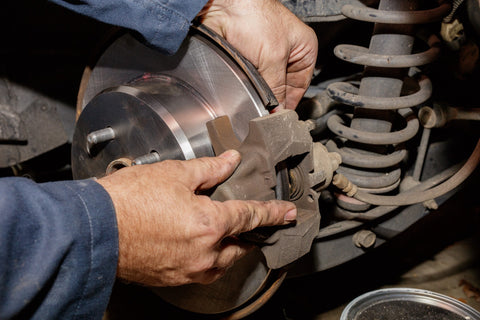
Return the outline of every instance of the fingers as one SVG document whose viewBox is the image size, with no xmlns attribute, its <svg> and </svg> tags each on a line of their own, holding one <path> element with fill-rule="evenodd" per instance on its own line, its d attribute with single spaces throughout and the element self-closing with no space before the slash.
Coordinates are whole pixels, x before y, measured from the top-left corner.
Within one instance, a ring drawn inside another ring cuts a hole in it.
<svg viewBox="0 0 480 320">
<path fill-rule="evenodd" d="M 278 1 L 267 0 L 263 1 L 255 0 L 245 1 L 211 0 L 209 5 L 205 7 L 201 14 L 203 18 L 203 23 L 221 35 L 229 42 L 247 59 L 256 67 L 261 75 L 272 90 L 279 103 L 277 110 L 286 108 L 295 109 L 309 84 L 315 64 L 318 47 L 316 33 Z"/>
<path fill-rule="evenodd" d="M 229 150 L 216 157 L 205 157 L 186 161 L 183 174 L 185 184 L 186 182 L 191 190 L 203 190 L 211 188 L 215 186 L 229 178 L 241 161 L 241 156 L 239 152 L 234 150 Z"/>
<path fill-rule="evenodd" d="M 221 241 L 214 267 L 204 272 L 200 281 L 203 283 L 210 283 L 215 281 L 226 273 L 226 270 L 232 266 L 237 261 L 247 254 L 254 246 L 238 240 L 234 235 L 249 231 L 261 226 L 268 226 L 288 224 L 296 219 L 296 209 L 293 204 L 285 201 L 274 200 L 266 202 L 254 201 L 242 201 L 233 200 L 221 203 L 216 203 L 224 213 L 217 218 L 223 220 L 220 224 L 225 226 L 225 238 Z"/>
<path fill-rule="evenodd" d="M 284 201 L 274 200 L 262 202 L 263 201 L 247 201 L 232 200 L 224 202 L 215 202 L 219 210 L 224 214 L 217 216 L 224 228 L 225 236 L 235 235 L 252 230 L 258 227 L 265 226 L 284 225 L 292 222 L 296 219 L 297 213 L 296 207 L 293 203 Z"/>
</svg>

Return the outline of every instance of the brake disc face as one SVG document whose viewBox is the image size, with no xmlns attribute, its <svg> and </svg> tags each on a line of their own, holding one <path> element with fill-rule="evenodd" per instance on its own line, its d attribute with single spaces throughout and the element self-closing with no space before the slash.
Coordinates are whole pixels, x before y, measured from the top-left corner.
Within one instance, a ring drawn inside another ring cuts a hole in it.
<svg viewBox="0 0 480 320">
<path fill-rule="evenodd" d="M 203 32 L 196 30 L 191 33 L 175 56 L 165 56 L 145 46 L 128 34 L 118 38 L 103 54 L 80 90 L 83 95 L 80 101 L 83 110 L 78 120 L 72 147 L 72 168 L 75 179 L 80 179 L 103 176 L 140 159 L 146 159 L 153 154 L 156 161 L 167 159 L 188 159 L 214 155 L 205 123 L 220 116 L 228 116 L 237 137 L 242 141 L 248 135 L 248 121 L 268 114 L 266 106 L 270 92 L 265 93 L 254 73 L 244 65 L 245 61 L 239 61 L 236 53 L 224 43 Z M 278 288 L 278 279 L 283 278 L 283 273 L 272 272 L 267 266 L 260 250 L 254 250 L 228 270 L 225 276 L 211 285 L 191 285 L 174 288 L 159 288 L 153 290 L 165 300 L 183 309 L 199 313 L 214 314 L 235 310 L 255 310 L 256 299 L 270 289 L 272 283 Z"/>
</svg>

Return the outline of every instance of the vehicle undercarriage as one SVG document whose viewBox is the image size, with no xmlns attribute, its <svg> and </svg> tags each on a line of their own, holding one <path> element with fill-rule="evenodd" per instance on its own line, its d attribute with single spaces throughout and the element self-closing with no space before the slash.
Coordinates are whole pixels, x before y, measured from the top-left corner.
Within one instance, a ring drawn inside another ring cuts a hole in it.
<svg viewBox="0 0 480 320">
<path fill-rule="evenodd" d="M 0 86 L 0 175 L 5 176 L 24 176 L 39 182 L 63 179 L 102 177 L 128 166 L 149 164 L 167 159 L 186 159 L 215 155 L 232 148 L 242 151 L 243 163 L 232 177 L 209 195 L 215 200 L 240 199 L 270 200 L 276 198 L 295 202 L 299 210 L 299 218 L 294 228 L 266 229 L 244 235 L 245 240 L 257 244 L 258 248 L 230 269 L 225 277 L 211 285 L 156 289 L 134 288 L 119 284 L 117 290 L 124 293 L 143 291 L 151 304 L 159 304 L 179 317 L 199 313 L 195 317 L 240 319 L 253 313 L 263 306 L 281 286 L 285 278 L 294 283 L 310 275 L 333 272 L 358 259 L 365 260 L 409 240 L 404 238 L 414 230 L 446 240 L 451 238 L 428 228 L 433 215 L 448 221 L 476 219 L 467 213 L 477 206 L 475 168 L 480 160 L 478 88 L 479 84 L 480 1 L 476 0 L 456 1 L 419 1 L 387 0 L 376 1 L 284 0 L 285 5 L 316 31 L 319 41 L 319 55 L 312 83 L 296 111 L 269 112 L 278 102 L 252 65 L 227 43 L 204 26 L 196 23 L 178 53 L 173 56 L 164 56 L 144 44 L 136 35 L 80 17 L 42 1 L 4 4 L 2 23 L 5 31 Z M 46 21 L 32 11 L 40 11 L 57 19 Z"/>
</svg>

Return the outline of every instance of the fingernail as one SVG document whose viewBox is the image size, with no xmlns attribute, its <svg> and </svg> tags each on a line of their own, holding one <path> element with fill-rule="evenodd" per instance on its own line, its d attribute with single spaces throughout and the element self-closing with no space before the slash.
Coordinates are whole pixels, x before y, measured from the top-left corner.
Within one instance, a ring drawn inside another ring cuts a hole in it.
<svg viewBox="0 0 480 320">
<path fill-rule="evenodd" d="M 228 150 L 219 155 L 220 158 L 229 159 L 236 158 L 234 159 L 239 159 L 240 157 L 240 153 L 238 151 L 231 149 L 233 150 Z"/>
<path fill-rule="evenodd" d="M 291 209 L 285 214 L 284 219 L 287 222 L 292 222 L 296 220 L 297 216 L 297 210 L 295 209 Z"/>
</svg>

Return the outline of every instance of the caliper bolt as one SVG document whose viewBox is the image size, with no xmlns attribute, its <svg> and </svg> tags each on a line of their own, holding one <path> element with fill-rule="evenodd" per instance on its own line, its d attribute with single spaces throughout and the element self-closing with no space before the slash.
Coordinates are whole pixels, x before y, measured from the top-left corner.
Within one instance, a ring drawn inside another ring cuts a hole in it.
<svg viewBox="0 0 480 320">
<path fill-rule="evenodd" d="M 361 230 L 354 234 L 352 239 L 355 246 L 361 248 L 367 249 L 373 247 L 376 241 L 376 235 L 372 231 L 366 230 Z"/>
<path fill-rule="evenodd" d="M 87 135 L 86 142 L 87 142 L 86 149 L 88 154 L 91 155 L 91 151 L 94 146 L 100 143 L 106 142 L 114 139 L 115 137 L 115 132 L 112 128 L 108 127 L 100 130 L 94 131 Z"/>
</svg>

